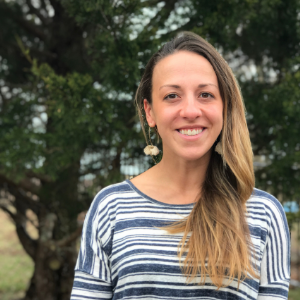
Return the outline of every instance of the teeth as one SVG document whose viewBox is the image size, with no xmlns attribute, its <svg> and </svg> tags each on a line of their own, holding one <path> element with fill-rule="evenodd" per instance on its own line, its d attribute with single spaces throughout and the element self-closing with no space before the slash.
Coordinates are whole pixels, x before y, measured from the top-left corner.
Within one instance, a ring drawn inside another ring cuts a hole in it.
<svg viewBox="0 0 300 300">
<path fill-rule="evenodd" d="M 179 133 L 190 136 L 196 135 L 202 132 L 204 130 L 202 129 L 194 129 L 190 130 L 192 129 L 184 130 L 184 129 L 179 131 L 181 132 Z"/>
</svg>

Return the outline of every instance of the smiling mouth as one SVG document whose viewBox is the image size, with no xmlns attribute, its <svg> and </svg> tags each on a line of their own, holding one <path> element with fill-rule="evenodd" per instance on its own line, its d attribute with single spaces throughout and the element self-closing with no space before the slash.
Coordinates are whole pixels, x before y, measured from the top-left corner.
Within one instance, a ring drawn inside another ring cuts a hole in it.
<svg viewBox="0 0 300 300">
<path fill-rule="evenodd" d="M 201 133 L 205 128 L 200 128 L 202 129 L 178 129 L 177 131 L 182 134 L 188 136 L 193 136 Z"/>
</svg>

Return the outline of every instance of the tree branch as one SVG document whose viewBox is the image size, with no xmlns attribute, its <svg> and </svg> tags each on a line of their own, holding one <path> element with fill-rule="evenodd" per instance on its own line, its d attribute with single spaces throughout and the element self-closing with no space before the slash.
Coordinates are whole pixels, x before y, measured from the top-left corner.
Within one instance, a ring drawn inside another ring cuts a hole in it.
<svg viewBox="0 0 300 300">
<path fill-rule="evenodd" d="M 41 21 L 45 26 L 48 22 L 48 20 L 41 14 L 39 10 L 34 7 L 31 2 L 31 0 L 26 0 L 26 3 L 29 8 L 29 10 L 31 13 L 36 15 Z"/>
<path fill-rule="evenodd" d="M 14 88 L 18 88 L 25 89 L 29 87 L 29 85 L 27 84 L 21 84 L 17 83 L 19 84 L 8 82 L 9 81 L 5 81 L 4 85 L 2 86 L 7 87 L 11 89 Z"/>
<path fill-rule="evenodd" d="M 71 234 L 65 238 L 62 239 L 56 242 L 56 244 L 58 247 L 62 247 L 67 246 L 77 239 L 81 234 L 82 232 L 82 226 L 81 226 Z"/>
<path fill-rule="evenodd" d="M 34 172 L 30 170 L 26 172 L 26 176 L 30 178 L 37 178 L 41 180 L 42 181 L 50 183 L 53 182 L 53 181 L 50 176 L 48 176 L 44 174 L 39 174 Z"/>
<path fill-rule="evenodd" d="M 50 3 L 52 7 L 55 12 L 55 15 L 57 15 L 61 14 L 62 10 L 62 8 L 60 2 L 59 2 L 55 0 L 49 0 Z"/>
<path fill-rule="evenodd" d="M 0 174 L 0 182 L 5 182 L 10 186 L 15 188 L 21 188 L 33 194 L 37 194 L 39 191 L 40 187 L 29 180 L 31 179 L 26 178 L 22 180 L 18 183 L 16 183 L 12 181 L 6 177 L 4 175 Z M 23 194 L 22 196 L 24 196 Z"/>
<path fill-rule="evenodd" d="M 103 167 L 98 167 L 100 168 L 90 168 L 80 173 L 79 176 L 82 176 L 92 173 L 92 174 L 103 169 Z"/>
<path fill-rule="evenodd" d="M 16 231 L 19 239 L 24 249 L 29 256 L 33 259 L 35 258 L 35 255 L 37 247 L 37 241 L 31 239 L 26 230 L 22 224 L 16 223 Z"/>
<path fill-rule="evenodd" d="M 40 187 L 32 182 L 30 179 L 26 178 L 22 180 L 18 183 L 19 186 L 25 190 L 26 190 L 32 193 L 33 194 L 38 194 L 38 193 L 40 189 Z"/>
<path fill-rule="evenodd" d="M 9 210 L 6 206 L 0 204 L 0 209 L 1 209 L 10 216 L 13 221 L 15 222 L 15 219 L 16 215 Z"/>
<path fill-rule="evenodd" d="M 45 42 L 47 38 L 43 31 L 40 30 L 37 26 L 33 25 L 33 23 L 17 17 L 13 15 L 12 17 L 15 22 L 17 23 L 27 31 L 33 34 Z"/>
<path fill-rule="evenodd" d="M 41 6 L 48 14 L 47 7 L 45 0 L 41 0 L 40 4 L 41 2 Z"/>
<path fill-rule="evenodd" d="M 111 25 L 109 26 L 113 25 L 110 23 L 108 19 L 104 13 L 104 12 L 100 6 L 99 5 L 99 9 L 103 18 L 107 24 L 107 25 Z"/>
<path fill-rule="evenodd" d="M 24 219 L 24 217 L 17 213 L 18 214 L 13 214 L 8 208 L 3 205 L 0 205 L 0 209 L 1 209 L 9 215 L 15 224 L 16 228 L 16 232 L 21 243 L 24 249 L 29 256 L 33 259 L 34 259 L 35 253 L 36 251 L 37 243 L 35 240 L 31 239 L 23 225 L 22 219 Z"/>
<path fill-rule="evenodd" d="M 35 54 L 49 58 L 54 59 L 52 58 L 57 58 L 57 55 L 56 54 L 49 51 L 44 50 L 40 50 L 36 48 L 30 47 L 28 48 L 30 52 L 31 54 L 32 52 L 33 56 L 37 56 L 33 54 Z"/>
<path fill-rule="evenodd" d="M 4 95 L 1 90 L 1 87 L 0 89 L 0 95 L 2 99 L 2 113 L 5 112 L 7 106 L 8 100 Z"/>
<path fill-rule="evenodd" d="M 29 208 L 30 209 L 37 214 L 40 207 L 40 204 L 29 197 L 23 192 L 22 191 L 21 187 L 6 177 L 4 175 L 0 174 L 0 184 L 3 184 L 10 194 L 14 196 L 16 202 L 16 206 L 18 206 L 24 210 Z"/>
</svg>

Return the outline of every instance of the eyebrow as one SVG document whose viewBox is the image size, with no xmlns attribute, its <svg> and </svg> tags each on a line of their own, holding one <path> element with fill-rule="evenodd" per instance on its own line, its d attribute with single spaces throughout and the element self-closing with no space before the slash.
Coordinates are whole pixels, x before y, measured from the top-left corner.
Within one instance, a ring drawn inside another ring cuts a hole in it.
<svg viewBox="0 0 300 300">
<path fill-rule="evenodd" d="M 199 83 L 198 88 L 202 88 L 210 85 L 215 87 L 218 88 L 215 84 L 210 83 L 206 83 L 204 84 L 200 84 Z M 178 89 L 182 88 L 178 85 L 174 85 L 170 84 L 171 85 L 164 85 L 159 88 L 159 90 L 164 87 L 172 87 Z"/>
</svg>

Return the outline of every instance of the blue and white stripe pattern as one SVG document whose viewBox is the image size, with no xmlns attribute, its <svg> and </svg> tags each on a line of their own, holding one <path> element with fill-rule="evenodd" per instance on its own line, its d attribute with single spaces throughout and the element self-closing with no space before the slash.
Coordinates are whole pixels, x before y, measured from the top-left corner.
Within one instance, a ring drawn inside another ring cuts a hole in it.
<svg viewBox="0 0 300 300">
<path fill-rule="evenodd" d="M 218 291 L 208 278 L 204 286 L 197 285 L 199 277 L 192 283 L 186 284 L 186 278 L 182 273 L 179 265 L 177 253 L 178 247 L 182 234 L 171 235 L 159 228 L 188 215 L 193 208 L 193 204 L 181 205 L 166 204 L 155 200 L 147 196 L 140 191 L 128 180 L 101 190 L 96 196 L 85 219 L 79 256 L 75 270 L 75 277 L 71 300 L 128 299 L 144 300 L 183 299 L 193 300 L 198 299 L 228 299 L 232 300 L 243 299 L 257 299 L 261 300 L 282 299 L 287 299 L 290 273 L 290 247 L 289 232 L 285 214 L 281 205 L 274 197 L 265 192 L 255 189 L 253 194 L 247 202 L 247 218 L 251 234 L 252 241 L 258 255 L 257 263 L 260 274 L 260 279 L 248 279 L 243 282 L 237 291 L 237 282 L 233 281 L 229 286 Z"/>
</svg>

